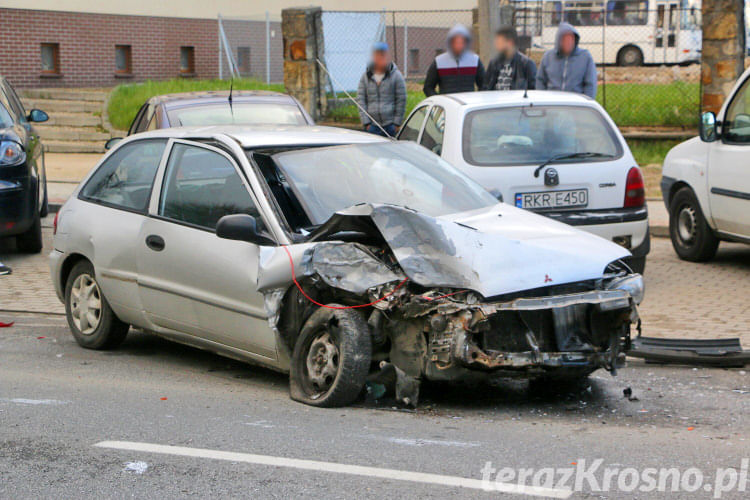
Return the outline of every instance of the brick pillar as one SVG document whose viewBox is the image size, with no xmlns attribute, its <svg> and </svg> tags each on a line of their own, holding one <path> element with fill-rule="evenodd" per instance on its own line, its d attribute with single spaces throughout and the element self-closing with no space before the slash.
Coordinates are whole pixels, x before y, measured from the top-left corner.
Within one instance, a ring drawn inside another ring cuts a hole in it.
<svg viewBox="0 0 750 500">
<path fill-rule="evenodd" d="M 702 61 L 701 74 L 703 89 L 701 100 L 703 110 L 708 111 L 718 112 L 737 79 L 742 74 L 744 67 L 744 48 L 745 42 L 743 4 L 743 0 L 702 0 L 702 17 L 703 21 L 702 38 Z"/>
<path fill-rule="evenodd" d="M 299 100 L 305 108 L 316 121 L 324 117 L 326 113 L 327 101 L 324 88 L 325 74 L 318 64 L 316 58 L 323 61 L 324 51 L 322 17 L 322 9 L 318 7 L 304 7 L 282 9 L 282 24 L 281 28 L 284 48 L 284 84 L 287 92 Z"/>
</svg>

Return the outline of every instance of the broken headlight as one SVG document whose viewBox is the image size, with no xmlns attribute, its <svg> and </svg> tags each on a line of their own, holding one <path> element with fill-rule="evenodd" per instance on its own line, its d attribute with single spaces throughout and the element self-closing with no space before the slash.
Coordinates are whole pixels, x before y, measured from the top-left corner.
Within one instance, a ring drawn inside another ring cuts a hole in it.
<svg viewBox="0 0 750 500">
<path fill-rule="evenodd" d="M 606 287 L 608 290 L 623 290 L 628 292 L 635 302 L 636 304 L 640 304 L 644 298 L 645 288 L 643 277 L 639 274 L 632 274 L 630 275 L 612 280 Z"/>
</svg>

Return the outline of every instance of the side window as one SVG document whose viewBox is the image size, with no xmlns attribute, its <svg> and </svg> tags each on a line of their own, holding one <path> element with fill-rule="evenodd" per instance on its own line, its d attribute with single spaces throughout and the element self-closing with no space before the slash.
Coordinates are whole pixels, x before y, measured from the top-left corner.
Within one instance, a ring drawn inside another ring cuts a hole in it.
<svg viewBox="0 0 750 500">
<path fill-rule="evenodd" d="M 442 152 L 443 140 L 445 125 L 445 113 L 443 108 L 439 106 L 434 106 L 431 111 L 425 125 L 420 144 L 439 156 Z"/>
<path fill-rule="evenodd" d="M 173 146 L 168 163 L 159 208 L 159 215 L 210 230 L 214 230 L 219 219 L 226 215 L 243 213 L 257 217 L 260 224 L 260 215 L 241 177 L 232 162 L 221 154 L 201 147 L 178 143 Z"/>
<path fill-rule="evenodd" d="M 750 86 L 750 79 L 749 77 L 734 96 L 725 116 L 723 128 L 724 128 L 724 140 L 731 143 L 750 144 L 750 92 L 747 91 Z"/>
<path fill-rule="evenodd" d="M 117 149 L 98 169 L 83 188 L 80 195 L 82 199 L 98 202 L 118 208 L 146 212 L 155 176 L 166 145 L 166 139 L 149 139 L 128 143 Z"/>
<path fill-rule="evenodd" d="M 418 138 L 421 127 L 426 115 L 427 107 L 423 106 L 414 112 L 404 125 L 403 125 L 401 133 L 399 136 L 399 140 L 411 141 L 416 142 Z"/>
</svg>

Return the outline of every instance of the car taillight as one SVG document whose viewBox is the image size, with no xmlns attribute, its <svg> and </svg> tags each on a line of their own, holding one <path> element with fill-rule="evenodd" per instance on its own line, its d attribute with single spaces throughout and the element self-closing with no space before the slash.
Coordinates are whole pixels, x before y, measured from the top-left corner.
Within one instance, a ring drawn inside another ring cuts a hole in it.
<svg viewBox="0 0 750 500">
<path fill-rule="evenodd" d="M 58 222 L 59 212 L 60 211 L 56 212 L 53 222 L 53 235 L 55 235 L 57 231 L 58 226 Z"/>
<path fill-rule="evenodd" d="M 641 207 L 645 205 L 645 187 L 642 173 L 638 167 L 633 167 L 628 171 L 626 182 L 624 203 L 624 207 Z"/>
</svg>

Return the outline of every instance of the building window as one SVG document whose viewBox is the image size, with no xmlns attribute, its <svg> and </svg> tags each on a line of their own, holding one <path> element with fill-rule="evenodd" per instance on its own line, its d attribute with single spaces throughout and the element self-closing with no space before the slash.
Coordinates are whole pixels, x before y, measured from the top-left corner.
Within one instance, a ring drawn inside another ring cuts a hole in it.
<svg viewBox="0 0 750 500">
<path fill-rule="evenodd" d="M 408 64 L 408 70 L 412 72 L 418 72 L 420 67 L 419 60 L 419 49 L 410 49 L 408 55 L 409 59 Z"/>
<path fill-rule="evenodd" d="M 180 49 L 180 74 L 191 75 L 195 73 L 195 63 L 194 46 L 182 46 Z"/>
<path fill-rule="evenodd" d="M 41 71 L 45 74 L 59 74 L 60 70 L 59 43 L 41 43 Z"/>
<path fill-rule="evenodd" d="M 115 73 L 124 75 L 128 75 L 132 73 L 132 54 L 130 45 L 115 45 Z"/>
<path fill-rule="evenodd" d="M 249 76 L 251 71 L 251 48 L 247 46 L 242 46 L 237 48 L 237 60 L 238 70 L 241 76 Z"/>
</svg>

